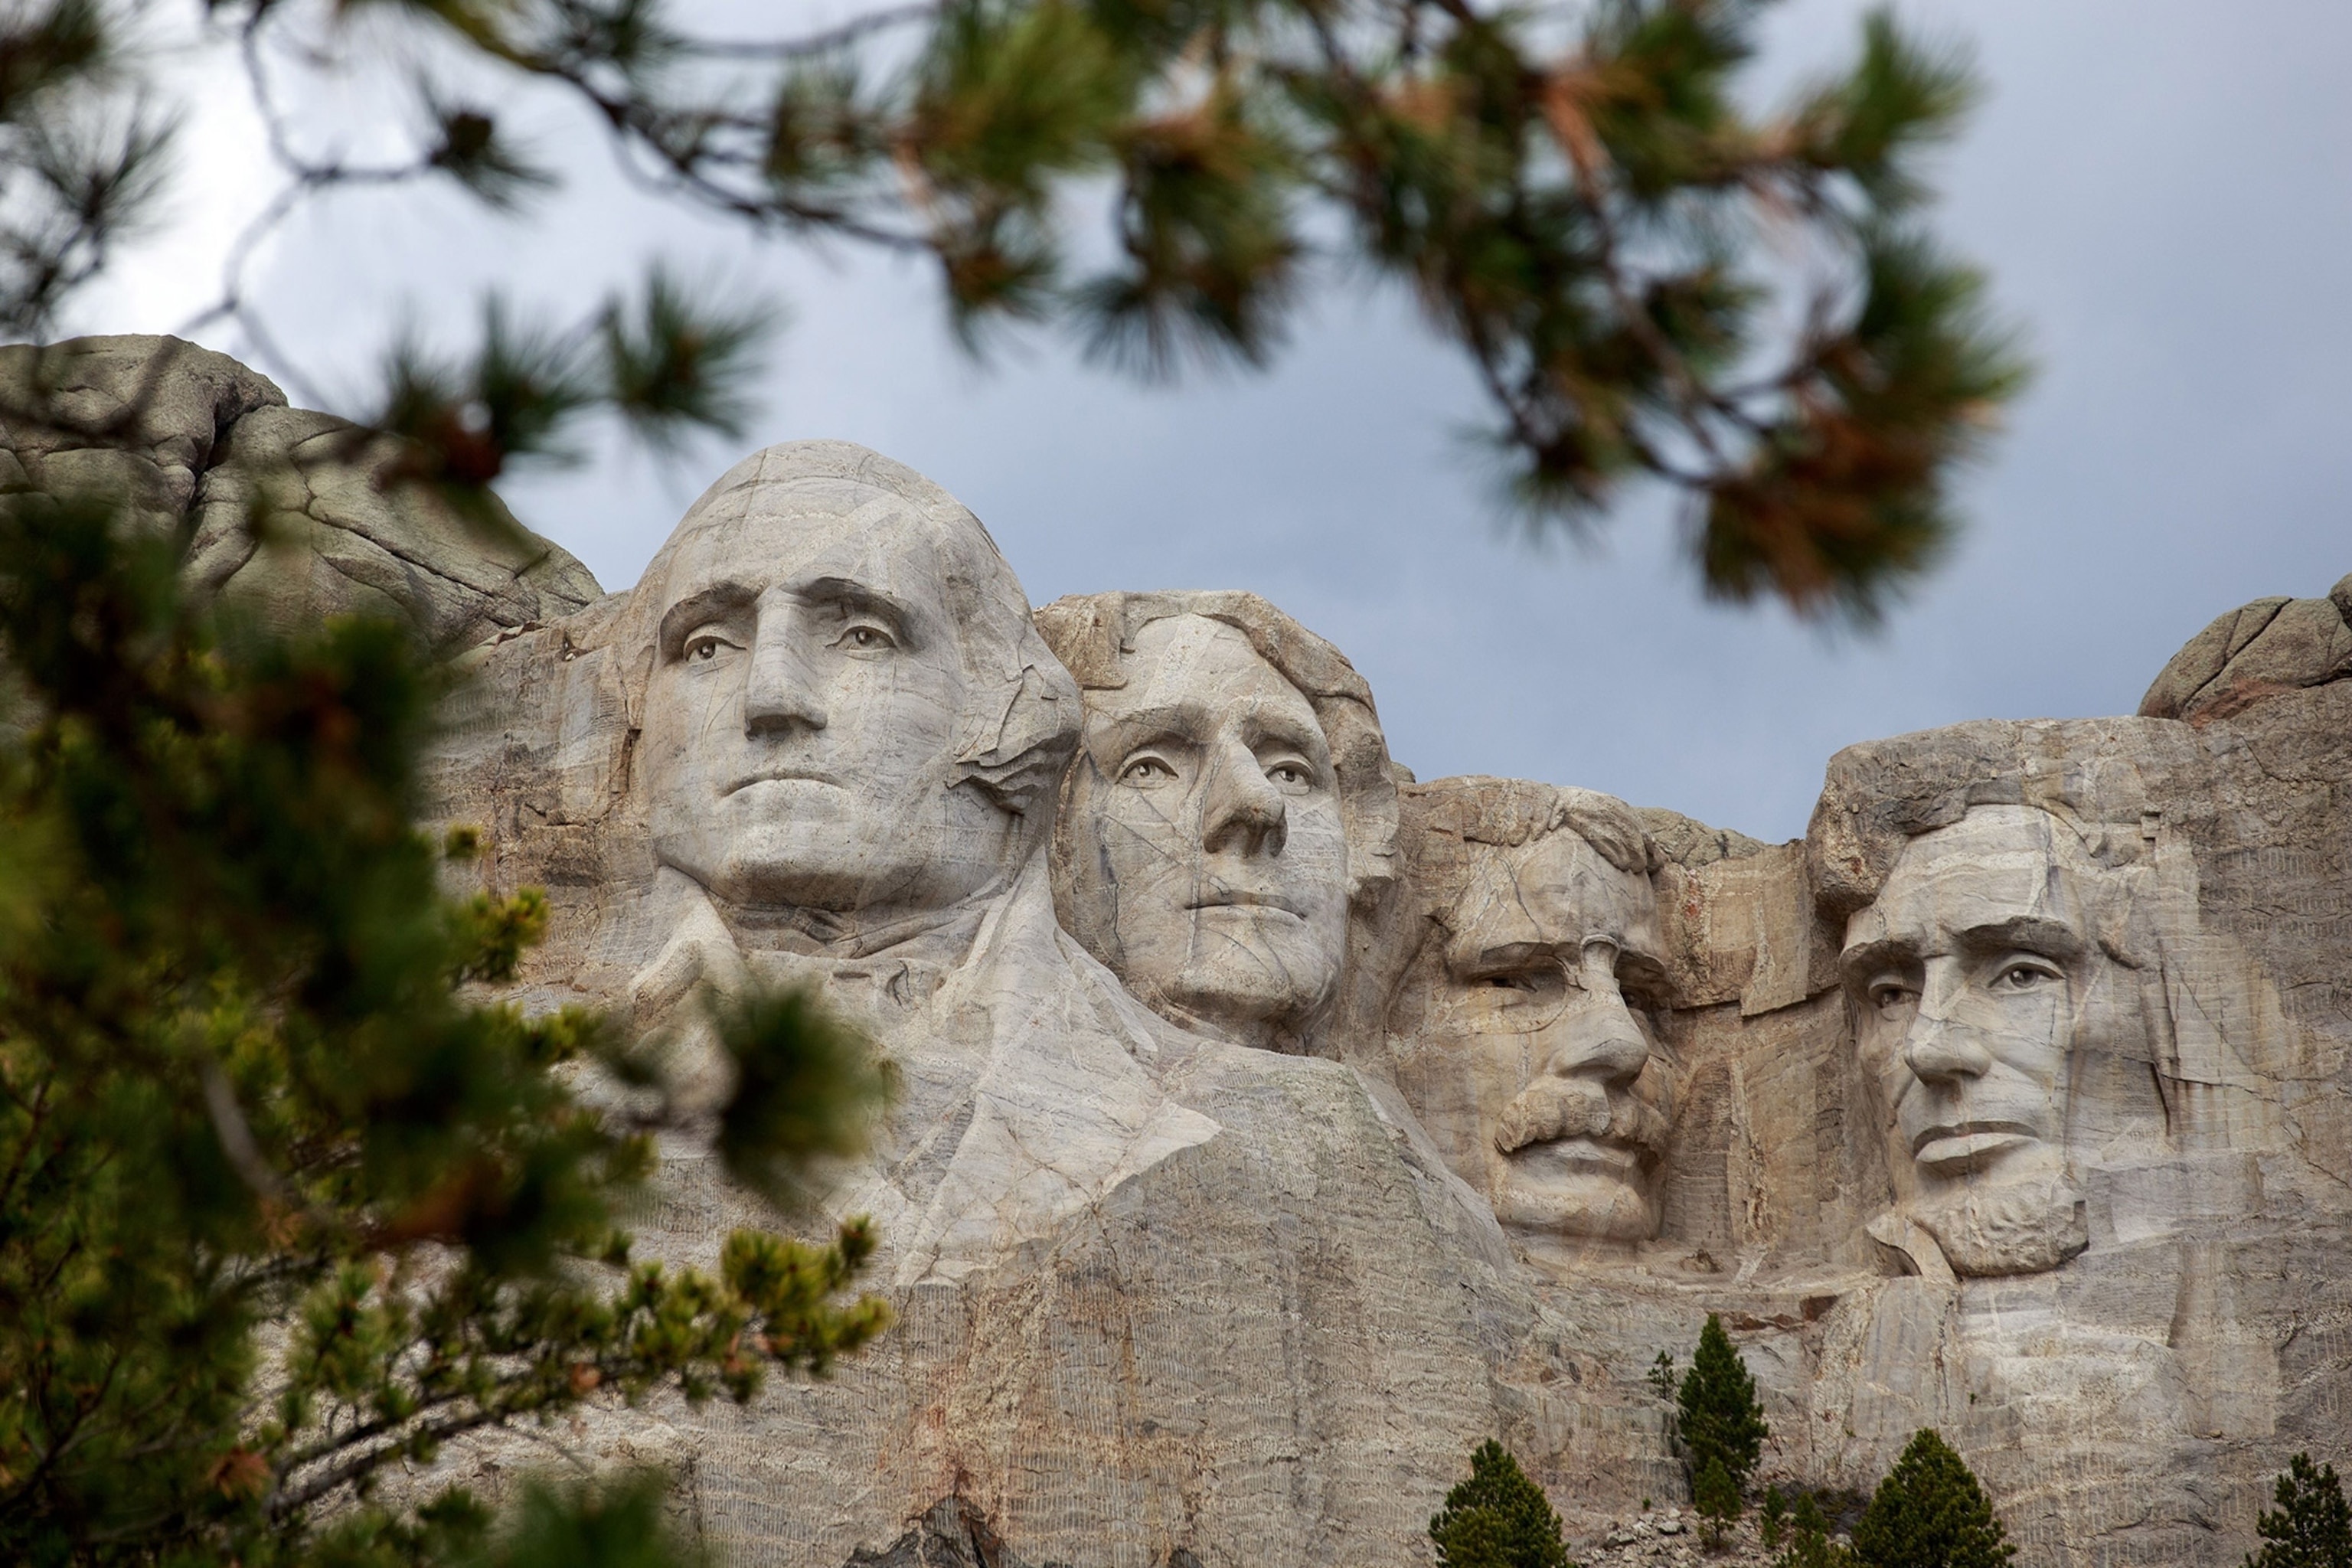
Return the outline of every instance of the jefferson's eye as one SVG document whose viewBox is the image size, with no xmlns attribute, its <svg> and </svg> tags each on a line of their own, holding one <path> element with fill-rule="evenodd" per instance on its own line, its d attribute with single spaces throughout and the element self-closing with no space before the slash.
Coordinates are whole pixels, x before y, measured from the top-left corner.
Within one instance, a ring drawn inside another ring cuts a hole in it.
<svg viewBox="0 0 2352 1568">
<path fill-rule="evenodd" d="M 1164 761 L 1155 756 L 1141 756 L 1129 761 L 1119 773 L 1119 783 L 1140 787 L 1150 787 L 1171 781 L 1177 776 L 1173 768 Z"/>
<path fill-rule="evenodd" d="M 897 641 L 889 633 L 878 626 L 868 623 L 860 623 L 847 626 L 836 644 L 856 651 L 879 651 L 898 647 Z"/>
<path fill-rule="evenodd" d="M 1313 781 L 1310 773 L 1303 765 L 1289 761 L 1270 765 L 1265 771 L 1268 780 L 1286 793 L 1303 793 L 1312 786 Z"/>
</svg>

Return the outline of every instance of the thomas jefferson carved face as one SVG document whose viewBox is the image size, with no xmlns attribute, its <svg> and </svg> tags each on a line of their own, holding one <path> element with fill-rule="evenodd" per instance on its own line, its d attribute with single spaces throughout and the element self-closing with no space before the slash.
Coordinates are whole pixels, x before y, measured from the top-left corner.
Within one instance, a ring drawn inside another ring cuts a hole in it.
<svg viewBox="0 0 2352 1568">
<path fill-rule="evenodd" d="M 937 537 L 908 503 L 847 479 L 803 479 L 764 485 L 739 514 L 693 526 L 668 552 L 659 616 L 641 741 L 654 845 L 658 857 L 735 904 L 888 915 L 941 909 L 977 891 L 1003 872 L 1013 847 L 1013 818 L 976 790 L 960 785 L 954 753 L 967 682 Z"/>
<path fill-rule="evenodd" d="M 1850 921 L 1842 966 L 1857 1020 L 1858 1048 L 1879 1098 L 1899 1190 L 1960 1274 L 2000 1275 L 2048 1269 L 2082 1250 L 2088 1239 L 2071 1168 L 2072 1143 L 2163 1135 L 2136 992 L 2102 934 L 2103 876 L 2071 827 L 2036 807 L 1979 806 L 1957 823 L 1910 840 L 1874 902 Z"/>
<path fill-rule="evenodd" d="M 1068 795 L 1073 931 L 1143 1001 L 1164 1014 L 1240 1043 L 1271 1047 L 1292 1036 L 1333 996 L 1346 949 L 1349 861 L 1332 756 L 1313 706 L 1235 627 L 1195 614 L 1148 621 L 1122 660 L 1126 686 L 1088 691 L 1083 744 Z"/>
<path fill-rule="evenodd" d="M 1423 1006 L 1399 1068 L 1400 1084 L 1461 1174 L 1485 1189 L 1506 1226 L 1533 1234 L 1629 1241 L 1655 1236 L 1659 1221 L 1657 1186 L 1673 1112 L 1674 1076 L 1645 1015 L 1663 982 L 1655 895 L 1646 874 L 1618 868 L 1573 829 L 1563 826 L 1522 847 L 1475 846 L 1469 885 L 1446 919 L 1441 973 L 1423 969 Z"/>
</svg>

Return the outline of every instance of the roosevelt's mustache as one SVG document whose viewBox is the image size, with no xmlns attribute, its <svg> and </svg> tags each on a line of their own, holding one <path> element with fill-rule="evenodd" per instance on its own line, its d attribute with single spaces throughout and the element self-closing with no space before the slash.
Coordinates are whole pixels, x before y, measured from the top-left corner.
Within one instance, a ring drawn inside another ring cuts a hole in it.
<svg viewBox="0 0 2352 1568">
<path fill-rule="evenodd" d="M 1503 1110 L 1494 1142 L 1498 1151 L 1507 1154 L 1531 1144 L 1580 1137 L 1639 1150 L 1653 1157 L 1663 1152 L 1670 1127 L 1664 1115 L 1629 1093 L 1612 1094 L 1605 1086 L 1588 1079 L 1545 1076 L 1528 1085 Z"/>
</svg>

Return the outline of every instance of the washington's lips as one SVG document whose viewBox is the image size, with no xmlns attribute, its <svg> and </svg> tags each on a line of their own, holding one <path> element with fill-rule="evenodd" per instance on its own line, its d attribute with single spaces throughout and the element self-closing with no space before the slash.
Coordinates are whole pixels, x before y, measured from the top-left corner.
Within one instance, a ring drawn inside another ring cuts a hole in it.
<svg viewBox="0 0 2352 1568">
<path fill-rule="evenodd" d="M 2040 1133 L 2029 1125 L 2013 1121 L 1979 1120 L 1955 1123 L 1943 1123 L 1924 1130 L 1911 1141 L 1913 1157 L 1924 1163 L 1945 1164 L 1976 1160 L 2039 1140 Z"/>
<path fill-rule="evenodd" d="M 738 778 L 727 785 L 721 795 L 731 795 L 758 784 L 793 782 L 836 785 L 836 780 L 810 770 L 771 768 L 759 770 Z"/>
</svg>

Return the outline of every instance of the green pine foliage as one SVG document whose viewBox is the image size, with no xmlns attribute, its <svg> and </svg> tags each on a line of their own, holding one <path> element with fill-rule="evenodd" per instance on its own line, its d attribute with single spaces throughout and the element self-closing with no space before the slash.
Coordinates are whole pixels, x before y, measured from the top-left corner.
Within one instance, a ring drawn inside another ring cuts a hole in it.
<svg viewBox="0 0 2352 1568">
<path fill-rule="evenodd" d="M 1725 1531 L 1741 1511 L 1741 1494 L 1719 1455 L 1710 1455 L 1694 1481 L 1694 1502 L 1710 1545 L 1719 1545 Z"/>
<path fill-rule="evenodd" d="M 2307 1454 L 2298 1453 L 2292 1458 L 2289 1469 L 2276 1478 L 2273 1493 L 2278 1509 L 2263 1512 L 2256 1526 L 2264 1544 L 2260 1553 L 2247 1556 L 2247 1568 L 2352 1568 L 2352 1513 L 2332 1465 L 2314 1467 Z"/>
<path fill-rule="evenodd" d="M 1432 1519 L 1430 1532 L 1441 1568 L 1573 1568 L 1564 1545 L 1561 1521 L 1539 1489 L 1521 1470 L 1512 1454 L 1491 1438 L 1472 1454 L 1472 1477 L 1450 1490 L 1442 1511 Z"/>
<path fill-rule="evenodd" d="M 680 0 L 395 0 L 318 12 L 262 0 L 162 0 L 238 40 L 283 189 L 234 249 L 213 311 L 265 351 L 277 341 L 245 270 L 271 228 L 327 191 L 450 186 L 502 213 L 553 198 L 554 182 L 518 148 L 509 127 L 571 113 L 609 140 L 638 184 L 748 230 L 929 263 L 955 335 L 975 348 L 1019 323 L 1058 324 L 1099 359 L 1151 376 L 1190 362 L 1265 363 L 1310 294 L 1339 280 L 1403 285 L 1480 379 L 1505 494 L 1538 528 L 1586 529 L 1637 479 L 1680 492 L 1692 564 L 1707 594 L 1866 620 L 1939 558 L 1956 530 L 1951 484 L 2024 380 L 2024 363 L 1971 268 L 1944 253 L 1927 226 L 1923 156 L 1955 134 L 1979 91 L 1966 61 L 1872 12 L 1845 63 L 1765 107 L 1749 81 L 1769 10 L 1748 0 L 1558 0 L 1491 7 L 1418 0 L 966 0 L 886 7 L 820 30 L 705 37 Z M 394 353 L 378 418 L 418 443 L 420 478 L 477 489 L 517 459 L 562 451 L 555 427 L 581 416 L 616 419 L 658 444 L 740 421 L 740 391 L 771 318 L 762 308 L 696 310 L 656 263 L 640 306 L 614 305 L 566 330 L 525 328 L 527 310 L 488 316 L 477 352 Z M 168 188 L 166 90 L 125 30 L 145 11 L 79 0 L 26 0 L 0 30 L 0 328 L 37 335 Z M 339 153 L 354 137 L 404 152 L 366 163 Z M 265 366 L 300 390 L 310 383 L 273 349 Z M 1082 231 L 1109 195 L 1109 246 Z M 349 122 L 378 100 L 394 107 L 380 126 Z"/>
<path fill-rule="evenodd" d="M 1719 1463 L 1731 1485 L 1735 1500 L 1760 1459 L 1762 1444 L 1769 1434 L 1749 1373 L 1722 1327 L 1719 1317 L 1711 1313 L 1706 1321 L 1692 1363 L 1677 1391 L 1676 1433 L 1694 1486 L 1711 1463 Z"/>
<path fill-rule="evenodd" d="M 1774 1568 L 1854 1568 L 1856 1560 L 1852 1551 L 1832 1539 L 1829 1522 L 1810 1491 L 1800 1491 L 1787 1527 L 1787 1545 L 1774 1560 Z M 1766 1548 L 1770 1551 L 1778 1543 L 1768 1539 Z"/>
<path fill-rule="evenodd" d="M 672 1561 L 646 1479 L 536 1495 L 505 1531 L 458 1490 L 383 1502 L 376 1481 L 467 1433 L 668 1390 L 748 1401 L 772 1373 L 822 1369 L 886 1327 L 882 1302 L 843 1298 L 875 1244 L 862 1221 L 818 1246 L 747 1230 L 729 1237 L 715 1272 L 636 1262 L 615 1217 L 651 1172 L 650 1121 L 594 1109 L 557 1068 L 570 1061 L 643 1079 L 634 1045 L 586 1011 L 530 1015 L 479 996 L 508 977 L 549 916 L 536 889 L 452 900 L 438 880 L 472 836 L 431 843 L 416 830 L 417 755 L 445 682 L 393 625 L 331 622 L 284 638 L 191 605 L 179 587 L 184 535 L 127 525 L 118 501 L 20 494 L 0 499 L 0 665 L 10 677 L 0 738 L 0 1563 L 339 1564 Z M 770 1002 L 716 1020 L 743 1085 L 723 1116 L 730 1167 L 769 1190 L 851 1139 L 880 1086 L 866 1052 L 803 1005 Z M 539 1549 L 553 1538 L 603 1543 L 572 1554 Z"/>
<path fill-rule="evenodd" d="M 1853 1558 L 1864 1568 L 2003 1568 L 2016 1553 L 1979 1483 L 1965 1461 L 1930 1428 L 1916 1432 L 1894 1468 L 1882 1481 L 1853 1532 Z"/>
</svg>

